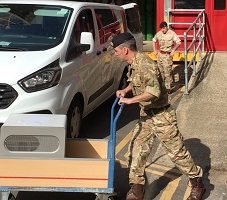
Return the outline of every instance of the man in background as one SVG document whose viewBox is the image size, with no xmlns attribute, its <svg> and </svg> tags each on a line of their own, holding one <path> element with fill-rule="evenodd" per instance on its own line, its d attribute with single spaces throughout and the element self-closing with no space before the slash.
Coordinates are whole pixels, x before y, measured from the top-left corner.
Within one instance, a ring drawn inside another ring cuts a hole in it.
<svg viewBox="0 0 227 200">
<path fill-rule="evenodd" d="M 181 41 L 175 32 L 169 29 L 168 30 L 167 23 L 164 21 L 160 23 L 160 26 L 161 30 L 154 36 L 152 44 L 153 48 L 154 54 L 156 57 L 158 54 L 158 58 L 157 62 L 163 78 L 165 82 L 165 84 L 168 94 L 171 94 L 171 90 L 172 78 L 171 74 L 172 70 L 173 58 L 175 52 L 179 47 L 181 45 Z M 156 44 L 158 42 L 160 47 L 159 56 L 156 48 Z M 175 47 L 174 43 L 176 43 Z"/>
</svg>

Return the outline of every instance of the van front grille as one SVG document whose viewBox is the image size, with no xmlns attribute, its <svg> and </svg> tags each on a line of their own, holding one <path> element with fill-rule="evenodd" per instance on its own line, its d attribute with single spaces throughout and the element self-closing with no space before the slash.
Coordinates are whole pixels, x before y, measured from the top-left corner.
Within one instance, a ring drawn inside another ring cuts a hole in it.
<svg viewBox="0 0 227 200">
<path fill-rule="evenodd" d="M 12 87 L 6 84 L 0 84 L 0 109 L 5 109 L 11 105 L 15 100 L 17 98 L 18 94 Z"/>
</svg>

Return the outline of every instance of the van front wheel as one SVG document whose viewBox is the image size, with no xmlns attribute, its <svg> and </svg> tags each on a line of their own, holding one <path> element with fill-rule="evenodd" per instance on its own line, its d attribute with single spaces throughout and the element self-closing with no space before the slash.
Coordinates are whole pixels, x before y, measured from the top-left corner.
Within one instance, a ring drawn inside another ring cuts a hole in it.
<svg viewBox="0 0 227 200">
<path fill-rule="evenodd" d="M 71 104 L 67 114 L 67 138 L 75 138 L 79 137 L 80 129 L 81 131 L 82 119 L 82 107 L 80 101 L 77 99 L 71 103 Z"/>
</svg>

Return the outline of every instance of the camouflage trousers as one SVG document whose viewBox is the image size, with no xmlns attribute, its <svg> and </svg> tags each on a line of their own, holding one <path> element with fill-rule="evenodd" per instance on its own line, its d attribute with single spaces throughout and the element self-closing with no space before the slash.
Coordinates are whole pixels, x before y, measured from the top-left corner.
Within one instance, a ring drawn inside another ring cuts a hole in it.
<svg viewBox="0 0 227 200">
<path fill-rule="evenodd" d="M 171 74 L 172 70 L 173 58 L 168 54 L 162 54 L 160 53 L 158 57 L 157 63 L 159 68 L 162 75 L 163 81 L 164 79 L 166 89 L 171 89 L 171 85 L 173 81 L 172 78 Z"/>
<path fill-rule="evenodd" d="M 170 107 L 169 108 L 157 114 L 152 113 L 152 111 L 140 111 L 140 118 L 139 120 L 131 132 L 132 136 L 128 149 L 128 156 L 129 178 L 129 183 L 145 184 L 145 180 L 144 175 L 147 159 L 152 149 L 152 145 L 154 141 L 155 137 L 157 137 L 162 145 L 165 149 L 167 154 L 178 169 L 184 174 L 190 178 L 202 177 L 203 172 L 201 167 L 195 165 L 191 155 L 185 147 L 183 142 L 183 138 L 178 129 L 175 111 Z"/>
</svg>

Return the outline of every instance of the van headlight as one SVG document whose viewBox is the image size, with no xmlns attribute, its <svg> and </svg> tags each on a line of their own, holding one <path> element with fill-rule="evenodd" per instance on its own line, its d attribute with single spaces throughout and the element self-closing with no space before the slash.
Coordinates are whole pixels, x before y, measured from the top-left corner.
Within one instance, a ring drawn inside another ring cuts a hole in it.
<svg viewBox="0 0 227 200">
<path fill-rule="evenodd" d="M 27 92 L 34 92 L 42 90 L 56 86 L 59 82 L 61 76 L 62 70 L 59 65 L 59 59 L 58 59 L 40 70 L 22 79 L 18 82 L 21 87 Z"/>
</svg>

